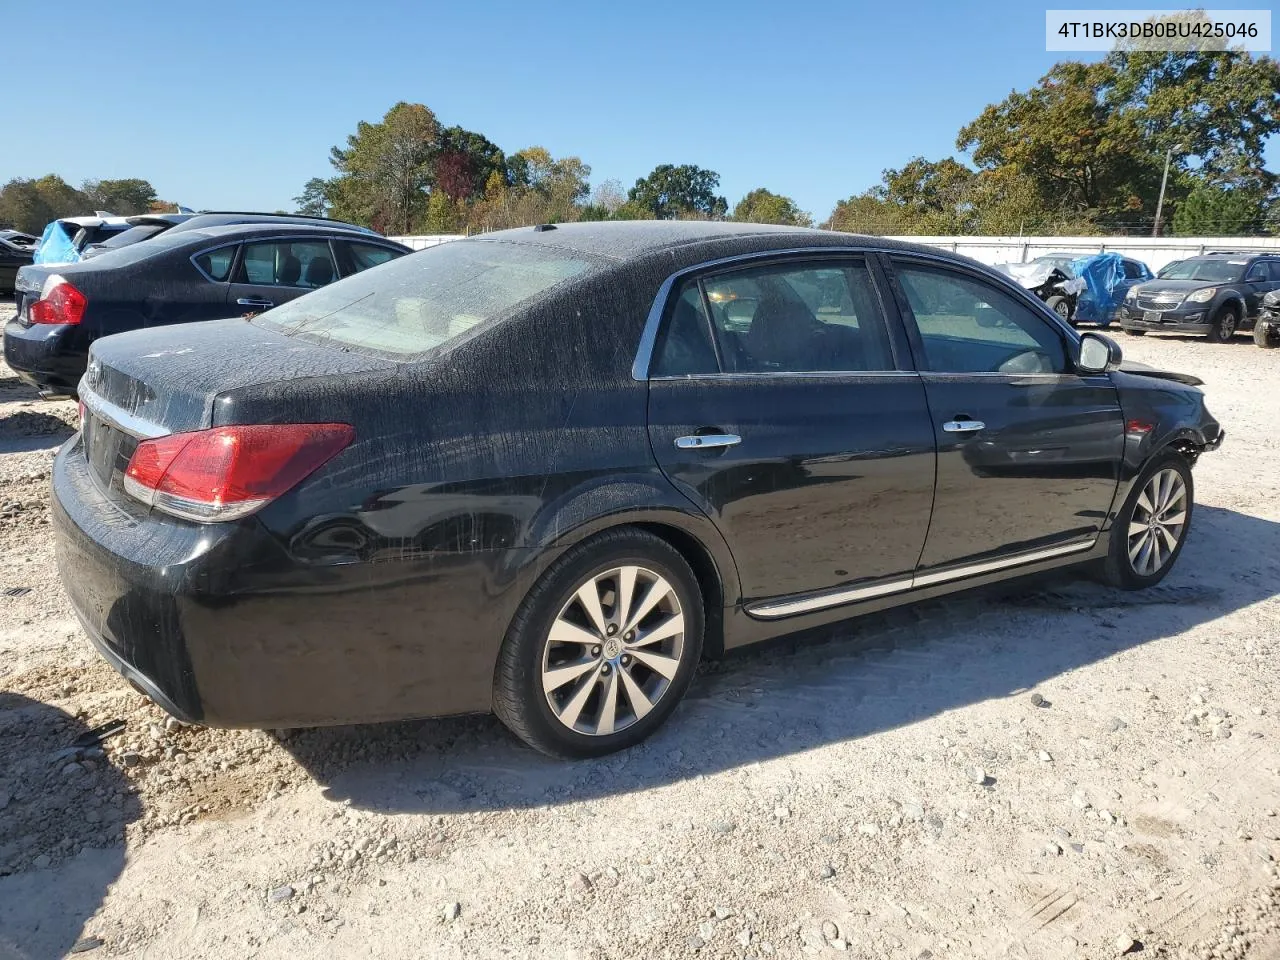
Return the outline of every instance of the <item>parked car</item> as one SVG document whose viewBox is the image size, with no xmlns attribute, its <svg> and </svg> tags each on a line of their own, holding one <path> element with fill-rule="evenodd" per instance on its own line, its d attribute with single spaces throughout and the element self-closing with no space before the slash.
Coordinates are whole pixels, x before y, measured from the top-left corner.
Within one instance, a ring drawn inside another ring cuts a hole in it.
<svg viewBox="0 0 1280 960">
<path fill-rule="evenodd" d="M 1280 347 L 1280 288 L 1266 294 L 1262 299 L 1259 315 L 1254 327 L 1253 336 L 1254 341 L 1259 347 L 1270 348 Z"/>
<path fill-rule="evenodd" d="M 1062 284 L 1062 290 L 1072 298 L 1071 320 L 1075 323 L 1086 322 L 1105 328 L 1118 316 L 1119 308 L 1128 291 L 1137 284 L 1152 279 L 1154 275 L 1144 262 L 1114 253 L 1105 252 L 1078 258 L 1070 264 L 1072 279 Z"/>
<path fill-rule="evenodd" d="M 102 242 L 114 235 L 130 228 L 129 218 L 116 216 L 100 211 L 92 216 L 70 217 L 52 221 L 46 226 L 35 251 L 34 260 L 36 264 L 58 264 L 79 262 L 82 252 L 87 246 Z"/>
<path fill-rule="evenodd" d="M 62 582 L 100 653 L 176 717 L 214 726 L 291 727 L 494 710 L 523 739 L 549 754 L 595 756 L 638 742 L 670 715 L 703 655 L 996 580 L 1087 562 L 1123 589 L 1157 584 L 1177 560 L 1192 519 L 1192 464 L 1224 439 L 1193 377 L 1121 367 L 1119 347 L 1099 333 L 1078 334 L 1025 290 L 991 269 L 937 249 L 830 232 L 742 224 L 656 221 L 566 224 L 459 239 L 371 269 L 253 318 L 137 331 L 96 341 L 81 389 L 82 431 L 61 449 L 53 469 L 53 527 Z"/>
<path fill-rule="evenodd" d="M 1263 294 L 1280 288 L 1280 254 L 1216 252 L 1186 259 L 1166 269 L 1160 278 L 1137 286 L 1130 290 L 1119 313 L 1119 321 L 1126 333 L 1141 335 L 1149 331 L 1203 335 L 1213 342 L 1225 343 L 1231 340 L 1237 331 L 1251 329 L 1256 321 Z"/>
<path fill-rule="evenodd" d="M 100 254 L 152 238 L 170 230 L 185 230 L 244 223 L 303 223 L 320 226 L 333 226 L 378 236 L 375 232 L 364 227 L 326 218 L 289 214 L 270 214 L 246 212 L 197 212 L 140 215 L 128 218 L 129 228 L 101 242 L 90 244 L 81 253 L 81 259 L 89 259 Z"/>
<path fill-rule="evenodd" d="M 138 328 L 221 318 L 266 310 L 343 277 L 410 252 L 404 245 L 356 230 L 289 223 L 271 222 L 168 231 L 146 242 L 125 247 L 78 264 L 22 267 L 17 276 L 17 315 L 4 327 L 4 355 L 11 369 L 46 395 L 73 394 L 86 367 L 90 344 L 102 336 Z"/>
<path fill-rule="evenodd" d="M 13 293 L 17 271 L 23 266 L 32 263 L 38 238 L 15 230 L 0 230 L 0 293 L 9 294 Z"/>
<path fill-rule="evenodd" d="M 1066 322 L 1071 322 L 1074 313 L 1076 294 L 1065 289 L 1066 284 L 1075 277 L 1070 266 L 1078 255 L 1069 253 L 1052 253 L 1037 257 L 1026 263 L 1009 263 L 996 265 L 995 269 L 1010 276 L 1044 302 Z"/>
</svg>

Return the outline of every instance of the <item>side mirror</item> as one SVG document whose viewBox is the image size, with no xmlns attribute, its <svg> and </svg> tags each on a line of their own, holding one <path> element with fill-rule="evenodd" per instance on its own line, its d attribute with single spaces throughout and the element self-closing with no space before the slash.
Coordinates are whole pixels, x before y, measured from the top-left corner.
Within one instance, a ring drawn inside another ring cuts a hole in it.
<svg viewBox="0 0 1280 960">
<path fill-rule="evenodd" d="M 1080 342 L 1076 365 L 1079 372 L 1083 374 L 1102 374 L 1119 368 L 1123 359 L 1122 350 L 1116 342 L 1101 334 L 1090 332 L 1082 335 Z"/>
</svg>

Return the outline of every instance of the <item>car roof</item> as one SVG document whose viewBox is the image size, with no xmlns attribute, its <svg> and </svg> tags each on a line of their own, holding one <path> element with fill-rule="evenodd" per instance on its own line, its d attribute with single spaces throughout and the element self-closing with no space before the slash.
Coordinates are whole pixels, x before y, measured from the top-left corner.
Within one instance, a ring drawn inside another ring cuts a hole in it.
<svg viewBox="0 0 1280 960">
<path fill-rule="evenodd" d="M 678 249 L 702 246 L 714 249 L 719 256 L 731 256 L 738 252 L 759 250 L 762 246 L 777 249 L 841 246 L 869 247 L 920 253 L 936 256 L 945 253 L 937 248 L 878 237 L 807 228 L 731 222 L 658 220 L 598 221 L 516 228 L 477 235 L 471 238 L 451 242 L 501 241 L 557 247 L 620 262 Z M 948 254 L 958 260 L 969 262 L 969 258 Z"/>
<path fill-rule="evenodd" d="M 1280 256 L 1280 251 L 1248 250 L 1235 251 L 1223 250 L 1217 250 L 1187 257 L 1185 260 L 1202 260 L 1242 258 L 1251 259 L 1261 257 L 1273 257 Z"/>
<path fill-rule="evenodd" d="M 179 234 L 185 241 L 210 240 L 231 240 L 262 235 L 273 236 L 305 236 L 314 235 L 320 237 L 337 235 L 370 241 L 380 241 L 396 247 L 404 246 L 383 236 L 340 224 L 324 225 L 286 221 L 273 221 L 212 225 L 186 229 Z"/>
</svg>

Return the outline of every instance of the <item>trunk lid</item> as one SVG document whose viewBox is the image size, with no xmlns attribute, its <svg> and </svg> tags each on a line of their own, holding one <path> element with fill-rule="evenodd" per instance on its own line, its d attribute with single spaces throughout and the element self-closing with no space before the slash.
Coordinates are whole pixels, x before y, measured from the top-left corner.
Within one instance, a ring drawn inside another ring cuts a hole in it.
<svg viewBox="0 0 1280 960">
<path fill-rule="evenodd" d="M 198 430 L 213 425 L 215 399 L 223 393 L 264 383 L 359 374 L 395 366 L 391 361 L 339 351 L 286 336 L 240 319 L 143 329 L 98 340 L 91 348 L 88 367 L 79 391 L 84 407 L 82 439 L 92 475 L 103 489 L 123 497 L 123 474 L 140 438 Z"/>
</svg>

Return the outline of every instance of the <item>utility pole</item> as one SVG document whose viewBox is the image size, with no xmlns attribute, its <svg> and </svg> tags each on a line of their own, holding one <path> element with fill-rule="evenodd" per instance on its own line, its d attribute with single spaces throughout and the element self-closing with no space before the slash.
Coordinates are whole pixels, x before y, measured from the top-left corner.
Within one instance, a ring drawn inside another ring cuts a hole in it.
<svg viewBox="0 0 1280 960">
<path fill-rule="evenodd" d="M 1166 156 L 1153 226 L 1152 236 L 1157 238 L 1160 234 L 1161 218 L 1163 205 L 1172 154 L 1175 146 L 1181 146 L 1176 144 L 1170 146 L 1167 151 Z"/>
</svg>

